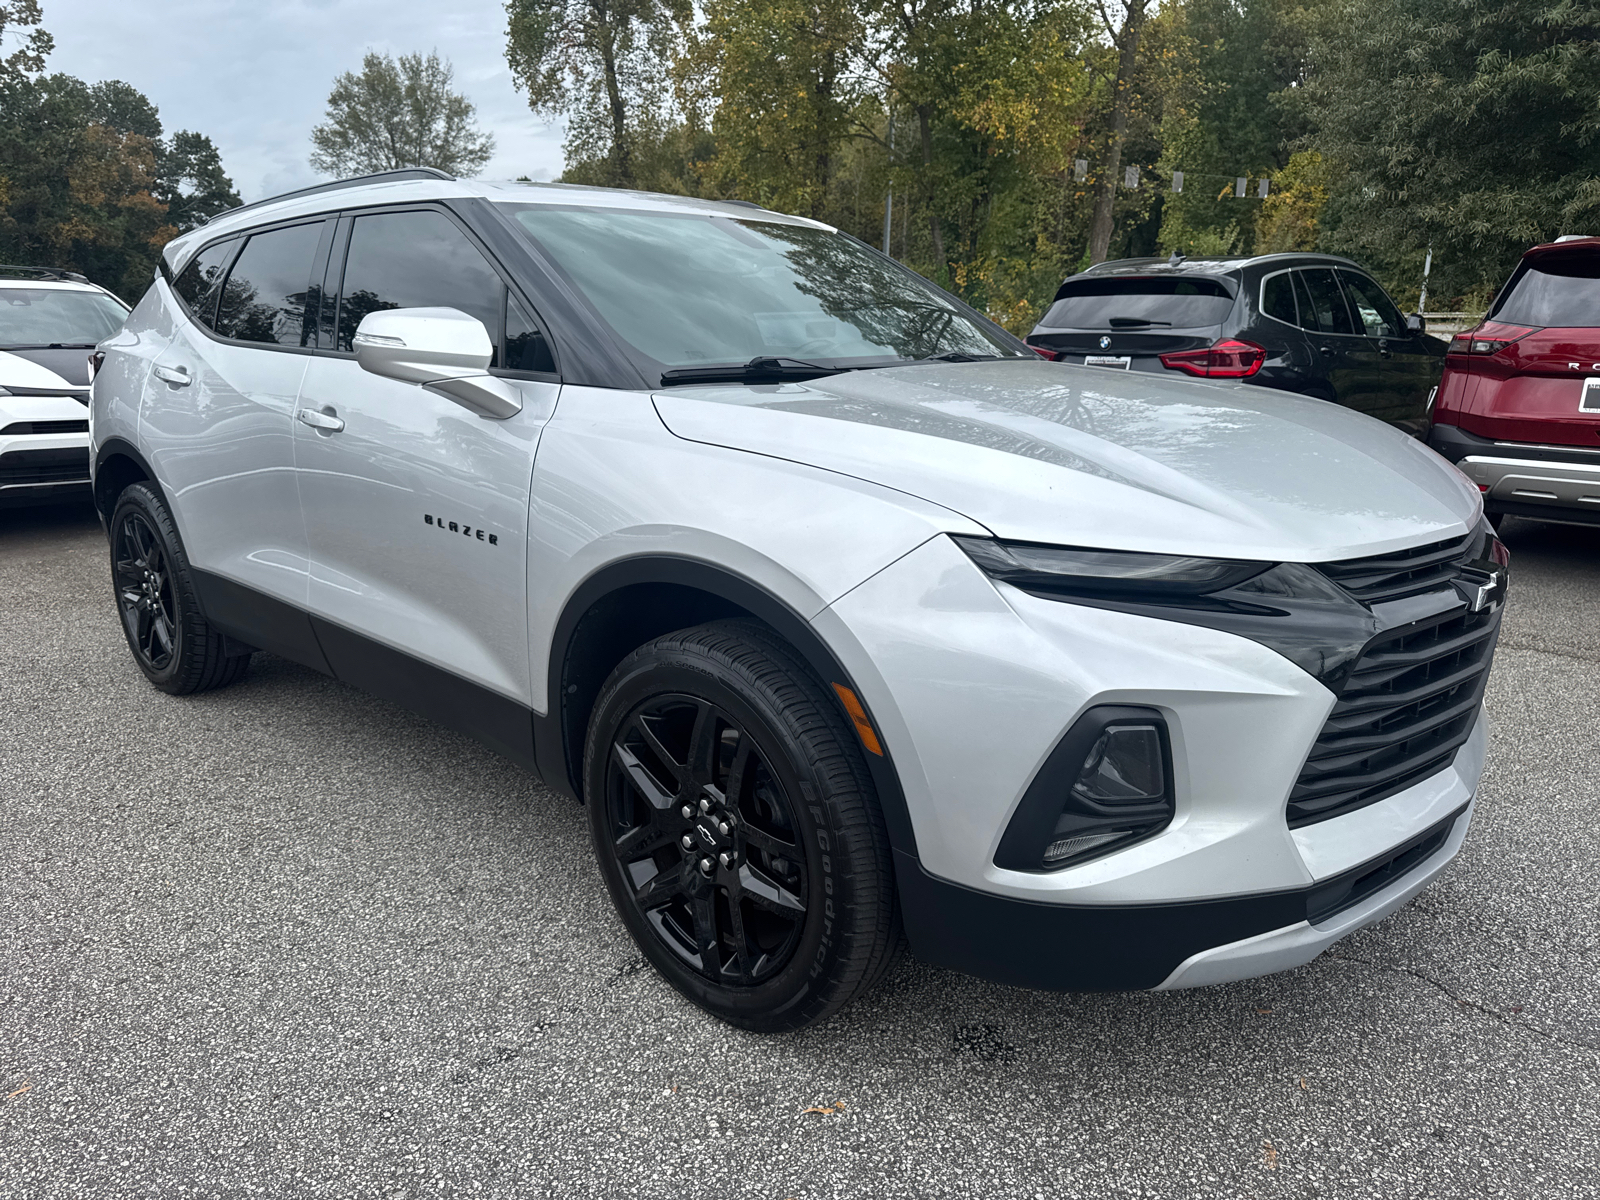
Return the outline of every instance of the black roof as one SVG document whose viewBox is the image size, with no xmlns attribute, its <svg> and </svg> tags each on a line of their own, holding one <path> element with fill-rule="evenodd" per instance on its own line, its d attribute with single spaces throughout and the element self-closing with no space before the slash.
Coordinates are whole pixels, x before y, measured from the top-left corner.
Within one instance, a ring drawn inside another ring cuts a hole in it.
<svg viewBox="0 0 1600 1200">
<path fill-rule="evenodd" d="M 1295 251 L 1252 256 L 1230 256 L 1158 258 L 1154 257 L 1113 260 L 1094 265 L 1074 275 L 1070 279 L 1124 275 L 1206 275 L 1213 276 L 1234 274 L 1247 268 L 1284 267 L 1299 265 L 1342 265 L 1364 270 L 1359 264 L 1345 257 L 1320 253 Z"/>
</svg>

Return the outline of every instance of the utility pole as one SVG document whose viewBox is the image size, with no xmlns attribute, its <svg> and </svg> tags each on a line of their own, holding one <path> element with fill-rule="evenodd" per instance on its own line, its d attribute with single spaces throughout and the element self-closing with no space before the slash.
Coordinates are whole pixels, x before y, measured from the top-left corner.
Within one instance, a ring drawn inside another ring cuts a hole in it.
<svg viewBox="0 0 1600 1200">
<path fill-rule="evenodd" d="M 1426 303 L 1428 280 L 1431 269 L 1432 249 L 1430 245 L 1426 255 L 1421 289 L 1419 299 L 1418 310 L 1419 314 L 1425 311 Z"/>
<path fill-rule="evenodd" d="M 891 176 L 885 203 L 882 250 L 885 255 L 890 255 L 893 211 L 893 192 Z M 894 145 L 894 115 L 891 103 L 888 109 L 888 138 L 889 164 L 892 171 L 892 157 Z"/>
</svg>

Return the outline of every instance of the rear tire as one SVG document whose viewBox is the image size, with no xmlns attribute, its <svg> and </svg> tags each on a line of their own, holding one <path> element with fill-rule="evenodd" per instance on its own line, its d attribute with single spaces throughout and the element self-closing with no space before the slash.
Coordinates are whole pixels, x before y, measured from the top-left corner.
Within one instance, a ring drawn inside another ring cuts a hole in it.
<svg viewBox="0 0 1600 1200">
<path fill-rule="evenodd" d="M 754 622 L 721 621 L 661 637 L 633 652 L 612 672 L 595 706 L 587 737 L 583 783 L 597 859 L 616 908 L 646 958 L 686 997 L 733 1025 L 756 1031 L 795 1030 L 824 1019 L 878 981 L 891 965 L 902 941 L 888 837 L 857 737 L 832 698 L 786 645 Z"/>
<path fill-rule="evenodd" d="M 135 483 L 126 488 L 117 499 L 109 525 L 114 596 L 125 637 L 137 665 L 154 686 L 173 695 L 189 694 L 225 686 L 242 677 L 248 668 L 250 653 L 228 655 L 226 640 L 209 625 L 200 608 L 189 564 L 172 517 L 159 493 L 148 483 Z"/>
</svg>

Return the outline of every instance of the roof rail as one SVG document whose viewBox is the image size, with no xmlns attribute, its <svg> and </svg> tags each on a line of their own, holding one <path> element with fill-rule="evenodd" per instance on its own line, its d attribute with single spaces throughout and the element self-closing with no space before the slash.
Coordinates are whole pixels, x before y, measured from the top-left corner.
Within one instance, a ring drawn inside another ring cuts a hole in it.
<svg viewBox="0 0 1600 1200">
<path fill-rule="evenodd" d="M 36 276 L 43 280 L 54 281 L 90 282 L 84 274 L 57 268 L 0 264 L 0 272 L 8 272 Z"/>
<path fill-rule="evenodd" d="M 223 216 L 280 201 L 379 182 L 412 179 L 430 179 L 454 181 L 455 177 L 443 171 L 429 167 L 410 167 L 364 175 L 298 189 L 225 210 L 203 219 L 204 224 Z"/>
</svg>

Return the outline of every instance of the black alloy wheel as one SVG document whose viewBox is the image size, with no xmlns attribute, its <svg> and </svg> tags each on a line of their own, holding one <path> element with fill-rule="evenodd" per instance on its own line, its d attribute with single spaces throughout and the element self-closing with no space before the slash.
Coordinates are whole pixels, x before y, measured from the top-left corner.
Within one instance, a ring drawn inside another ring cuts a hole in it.
<svg viewBox="0 0 1600 1200">
<path fill-rule="evenodd" d="M 131 648 L 146 670 L 161 673 L 169 667 L 178 648 L 179 628 L 171 568 L 161 542 L 144 513 L 132 508 L 123 511 L 113 533 L 113 565 L 118 606 Z"/>
<path fill-rule="evenodd" d="M 606 680 L 588 722 L 583 785 L 598 862 L 617 910 L 643 954 L 674 987 L 709 1012 L 744 1028 L 763 1031 L 795 1030 L 825 1018 L 881 979 L 897 956 L 902 940 L 888 837 L 859 741 L 839 703 L 794 652 L 766 627 L 751 621 L 720 621 L 660 637 L 632 652 Z"/>
<path fill-rule="evenodd" d="M 186 553 L 163 497 L 152 484 L 145 482 L 129 485 L 116 500 L 108 522 L 114 595 L 125 637 L 136 664 L 153 686 L 173 694 L 188 694 L 224 686 L 240 678 L 248 668 L 252 648 L 229 641 L 211 627 L 202 612 Z"/>
<path fill-rule="evenodd" d="M 613 740 L 605 781 L 605 801 L 614 835 L 611 850 L 633 890 L 633 900 L 667 947 L 692 969 L 713 982 L 747 986 L 770 978 L 789 962 L 799 941 L 810 897 L 804 852 L 799 845 L 793 802 L 753 735 L 728 713 L 704 698 L 670 693 L 637 705 Z"/>
</svg>

